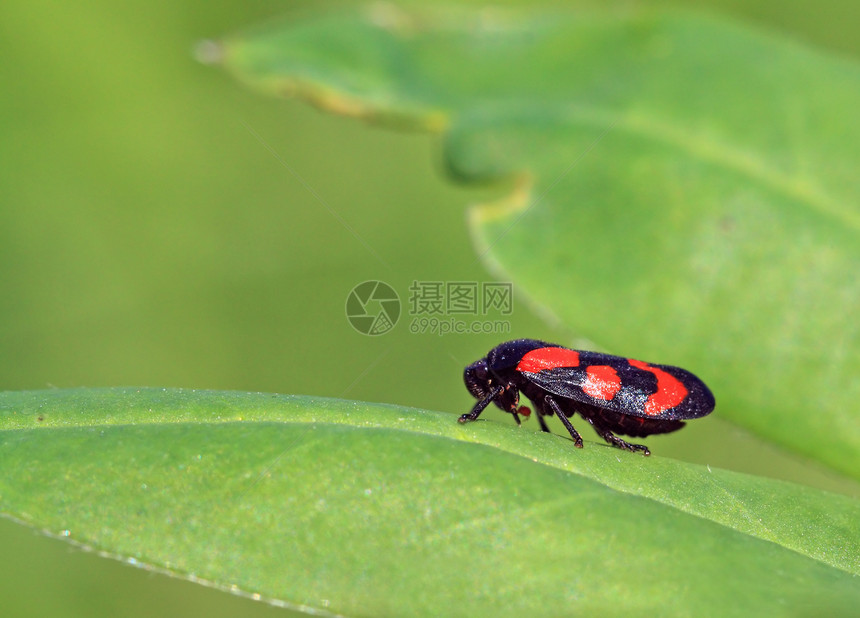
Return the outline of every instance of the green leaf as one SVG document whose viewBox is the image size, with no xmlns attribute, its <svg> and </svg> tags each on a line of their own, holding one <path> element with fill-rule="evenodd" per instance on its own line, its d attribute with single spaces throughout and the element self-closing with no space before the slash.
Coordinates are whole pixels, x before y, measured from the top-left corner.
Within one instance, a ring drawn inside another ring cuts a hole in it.
<svg viewBox="0 0 860 618">
<path fill-rule="evenodd" d="M 580 451 L 567 439 L 490 421 L 461 426 L 453 415 L 376 404 L 262 394 L 159 389 L 84 389 L 0 393 L 0 512 L 57 536 L 137 564 L 226 589 L 258 595 L 288 607 L 341 615 L 505 615 L 617 614 L 645 610 L 674 615 L 795 615 L 803 613 L 849 614 L 860 601 L 860 504 L 857 500 L 789 484 L 658 458 L 646 458 L 590 442 Z"/>
<path fill-rule="evenodd" d="M 592 14 L 438 10 L 409 13 L 376 5 L 363 12 L 318 15 L 229 38 L 222 43 L 223 65 L 246 82 L 273 93 L 300 96 L 340 113 L 444 131 L 445 164 L 455 178 L 467 182 L 514 178 L 508 198 L 472 209 L 470 219 L 478 253 L 499 277 L 512 279 L 544 315 L 556 318 L 607 351 L 690 368 L 714 388 L 719 414 L 776 442 L 860 479 L 860 383 L 855 374 L 860 362 L 860 209 L 860 125 L 855 120 L 860 103 L 860 66 L 726 21 L 679 13 Z"/>
</svg>

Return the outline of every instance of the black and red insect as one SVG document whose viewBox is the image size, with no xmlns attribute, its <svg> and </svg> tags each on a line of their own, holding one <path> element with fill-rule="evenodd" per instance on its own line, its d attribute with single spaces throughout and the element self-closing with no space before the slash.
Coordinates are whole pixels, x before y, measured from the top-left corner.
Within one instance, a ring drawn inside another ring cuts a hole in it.
<svg viewBox="0 0 860 618">
<path fill-rule="evenodd" d="M 463 380 L 471 394 L 479 400 L 470 412 L 458 418 L 461 423 L 474 421 L 491 402 L 512 415 L 519 425 L 520 415 L 528 417 L 532 410 L 519 404 L 520 392 L 533 402 L 542 431 L 549 432 L 544 416 L 558 416 L 579 448 L 583 446 L 581 437 L 569 419 L 575 412 L 583 417 L 605 441 L 616 447 L 649 455 L 649 449 L 644 445 L 628 443 L 614 434 L 639 437 L 672 432 L 684 426 L 684 420 L 704 417 L 713 410 L 716 401 L 708 388 L 696 375 L 678 367 L 653 364 L 618 356 L 588 351 L 575 350 L 537 340 L 520 339 L 503 343 L 492 349 L 485 357 L 466 367 Z"/>
</svg>

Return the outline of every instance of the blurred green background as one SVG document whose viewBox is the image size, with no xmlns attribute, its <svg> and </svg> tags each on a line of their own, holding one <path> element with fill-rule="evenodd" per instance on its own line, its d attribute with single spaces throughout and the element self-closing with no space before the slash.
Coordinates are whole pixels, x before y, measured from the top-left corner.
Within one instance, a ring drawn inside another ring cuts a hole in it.
<svg viewBox="0 0 860 618">
<path fill-rule="evenodd" d="M 464 215 L 467 204 L 500 196 L 500 188 L 453 186 L 441 173 L 438 139 L 431 135 L 380 130 L 346 118 L 321 114 L 299 102 L 270 99 L 244 89 L 217 68 L 200 65 L 193 58 L 194 43 L 320 3 L 252 0 L 107 3 L 100 0 L 73 3 L 7 0 L 0 7 L 0 342 L 0 386 L 10 390 L 81 386 L 142 385 L 300 393 L 411 405 L 462 414 L 472 403 L 461 382 L 461 369 L 503 339 L 528 336 L 570 344 L 580 335 L 545 323 L 516 295 L 510 335 L 410 335 L 406 302 L 411 281 L 494 281 L 472 251 Z M 0 520 L 0 594 L 3 616 L 274 615 L 280 609 L 104 560 L 6 520 Z M 661 455 L 777 477 L 860 496 L 858 487 L 822 469 L 783 454 L 720 420 L 718 412 L 677 434 L 647 441 Z M 860 5 L 850 1 L 741 2 L 693 2 L 846 56 L 858 56 Z M 344 316 L 344 304 L 351 287 L 372 278 L 392 284 L 404 302 L 404 314 L 393 332 L 372 339 L 353 331 Z"/>
</svg>

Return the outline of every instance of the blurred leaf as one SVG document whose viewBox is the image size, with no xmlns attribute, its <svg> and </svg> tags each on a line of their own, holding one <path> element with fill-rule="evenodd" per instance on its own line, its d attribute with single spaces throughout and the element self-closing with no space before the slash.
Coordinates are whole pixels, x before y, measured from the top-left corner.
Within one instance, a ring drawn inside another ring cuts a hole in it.
<svg viewBox="0 0 860 618">
<path fill-rule="evenodd" d="M 322 15 L 226 39 L 221 48 L 223 65 L 246 82 L 275 94 L 300 96 L 335 112 L 445 131 L 445 164 L 455 177 L 466 182 L 515 178 L 509 198 L 473 209 L 470 219 L 479 254 L 501 278 L 511 278 L 545 315 L 554 316 L 608 351 L 685 367 L 700 375 L 714 390 L 720 415 L 860 479 L 860 378 L 860 322 L 855 318 L 860 301 L 860 125 L 855 119 L 860 103 L 860 69 L 856 64 L 724 21 L 676 13 L 599 14 L 432 11 L 405 13 L 382 4 L 362 12 Z"/>
<path fill-rule="evenodd" d="M 486 421 L 461 427 L 452 415 L 376 404 L 261 394 L 157 389 L 80 389 L 0 394 L 0 508 L 4 514 L 56 535 L 134 563 L 230 590 L 256 594 L 294 608 L 348 615 L 551 615 L 652 610 L 675 615 L 751 615 L 846 614 L 860 602 L 860 503 L 844 496 L 655 457 L 647 458 L 591 443 L 579 451 L 567 439 Z"/>
</svg>

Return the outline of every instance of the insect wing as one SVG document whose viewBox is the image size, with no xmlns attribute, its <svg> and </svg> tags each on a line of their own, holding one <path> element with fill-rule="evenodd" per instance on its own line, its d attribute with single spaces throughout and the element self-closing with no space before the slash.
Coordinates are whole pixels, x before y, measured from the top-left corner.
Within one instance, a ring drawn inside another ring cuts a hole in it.
<svg viewBox="0 0 860 618">
<path fill-rule="evenodd" d="M 629 387 L 623 387 L 620 380 L 605 379 L 599 382 L 588 375 L 586 367 L 558 367 L 550 369 L 542 370 L 535 373 L 525 372 L 521 373 L 527 380 L 550 394 L 587 404 L 609 409 L 625 414 L 632 407 L 644 408 L 644 400 L 648 398 L 646 394 Z"/>
<path fill-rule="evenodd" d="M 520 363 L 521 374 L 529 381 L 551 394 L 624 414 L 646 418 L 671 420 L 698 418 L 712 412 L 714 405 L 713 396 L 704 384 L 694 375 L 678 367 L 662 365 L 652 365 L 641 361 L 597 353 L 579 352 L 579 363 L 575 366 L 557 366 L 531 371 L 523 370 L 538 368 L 535 363 Z"/>
</svg>

